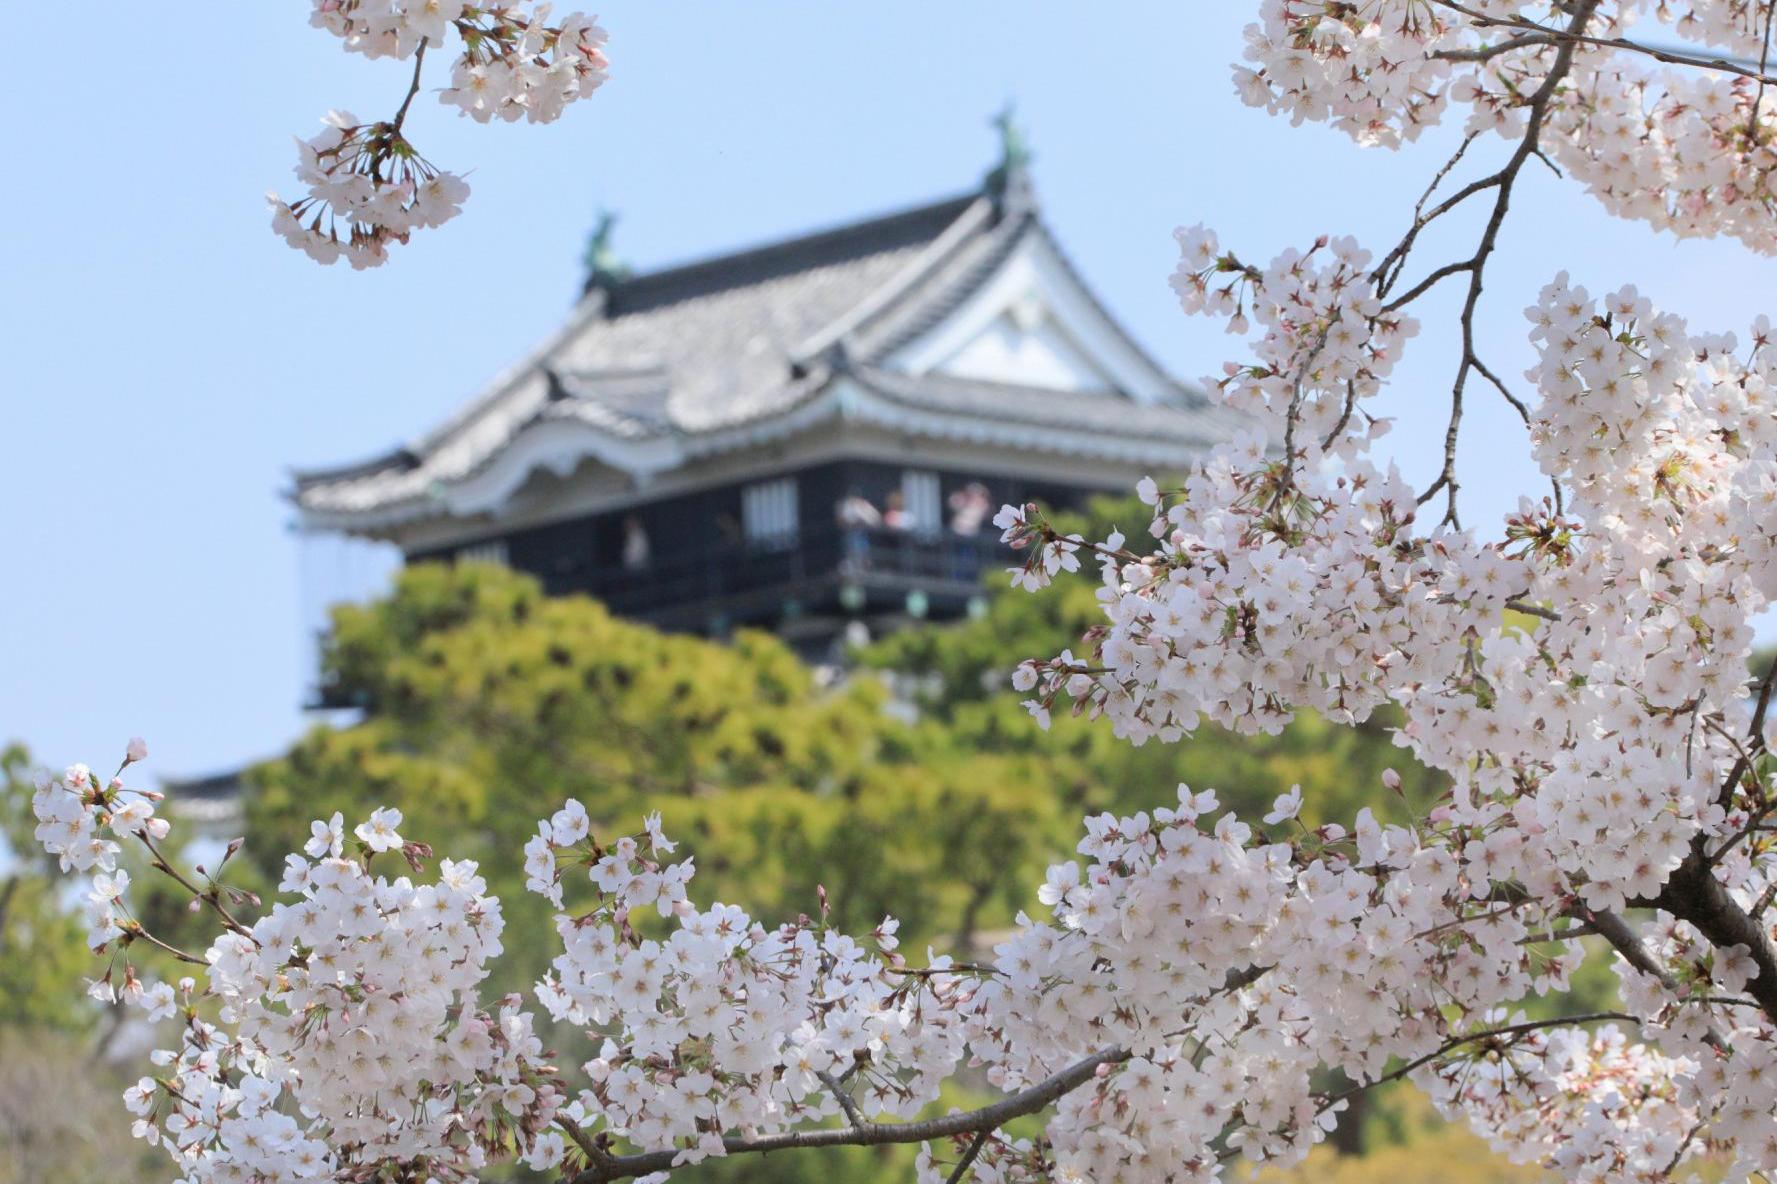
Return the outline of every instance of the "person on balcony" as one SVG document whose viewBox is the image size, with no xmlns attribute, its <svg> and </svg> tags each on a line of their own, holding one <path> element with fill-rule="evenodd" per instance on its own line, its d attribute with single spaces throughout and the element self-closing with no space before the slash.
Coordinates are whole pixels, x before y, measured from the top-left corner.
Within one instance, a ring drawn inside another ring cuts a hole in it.
<svg viewBox="0 0 1777 1184">
<path fill-rule="evenodd" d="M 993 511 L 992 501 L 987 487 L 978 480 L 952 492 L 948 500 L 948 506 L 951 512 L 951 529 L 954 534 L 964 537 L 973 537 L 979 534 L 983 524 Z"/>
<path fill-rule="evenodd" d="M 843 547 L 842 572 L 860 571 L 868 565 L 871 532 L 879 530 L 884 526 L 883 514 L 854 487 L 836 505 L 836 519 L 842 533 Z"/>
<path fill-rule="evenodd" d="M 636 515 L 630 515 L 625 518 L 623 525 L 624 534 L 621 553 L 623 567 L 630 571 L 638 571 L 647 568 L 651 559 L 651 544 L 647 533 Z"/>
<path fill-rule="evenodd" d="M 888 493 L 882 518 L 883 524 L 891 531 L 899 533 L 911 532 L 918 525 L 913 516 L 906 508 L 904 495 L 897 489 Z"/>
</svg>

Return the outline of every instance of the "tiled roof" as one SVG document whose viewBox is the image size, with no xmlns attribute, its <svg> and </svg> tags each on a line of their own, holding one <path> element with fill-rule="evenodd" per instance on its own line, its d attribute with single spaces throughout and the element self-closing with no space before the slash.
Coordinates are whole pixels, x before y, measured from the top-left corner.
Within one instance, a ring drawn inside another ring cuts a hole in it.
<svg viewBox="0 0 1777 1184">
<path fill-rule="evenodd" d="M 1034 427 L 1137 440 L 1151 440 L 1204 451 L 1234 434 L 1242 425 L 1236 414 L 1198 398 L 1178 405 L 1142 405 L 1114 393 L 1079 392 L 962 378 L 934 373 L 914 375 L 876 367 L 860 367 L 854 375 L 866 388 L 898 404 L 928 412 L 1018 423 Z"/>
<path fill-rule="evenodd" d="M 1023 422 L 1207 443 L 1226 434 L 1225 417 L 1179 387 L 1176 406 L 1139 406 L 1124 398 L 1018 388 L 1013 401 L 998 384 L 892 374 L 873 366 L 944 319 L 980 287 L 1028 234 L 1046 234 L 1031 205 L 966 195 L 854 224 L 591 288 L 565 325 L 448 421 L 410 445 L 363 463 L 296 474 L 295 499 L 304 510 L 336 519 L 368 513 L 424 513 L 436 492 L 480 473 L 524 428 L 554 420 L 579 421 L 617 442 L 685 441 L 780 419 L 820 393 L 836 374 L 858 371 L 887 398 L 957 414 L 1012 417 Z"/>
</svg>

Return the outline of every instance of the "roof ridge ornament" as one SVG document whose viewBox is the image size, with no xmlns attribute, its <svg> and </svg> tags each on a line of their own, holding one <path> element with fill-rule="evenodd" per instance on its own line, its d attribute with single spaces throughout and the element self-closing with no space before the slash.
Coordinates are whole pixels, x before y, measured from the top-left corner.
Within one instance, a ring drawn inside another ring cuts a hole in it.
<svg viewBox="0 0 1777 1184">
<path fill-rule="evenodd" d="M 1017 123 L 1015 103 L 1009 99 L 1004 107 L 991 119 L 990 125 L 998 131 L 1000 143 L 1000 161 L 985 177 L 985 191 L 1005 210 L 1012 207 L 1029 208 L 1035 205 L 1029 173 L 1029 165 L 1032 155 L 1024 129 Z"/>
<path fill-rule="evenodd" d="M 582 258 L 587 273 L 582 290 L 608 289 L 630 277 L 631 269 L 616 253 L 612 244 L 615 225 L 618 219 L 616 212 L 601 208 L 595 228 L 589 236 Z"/>
</svg>

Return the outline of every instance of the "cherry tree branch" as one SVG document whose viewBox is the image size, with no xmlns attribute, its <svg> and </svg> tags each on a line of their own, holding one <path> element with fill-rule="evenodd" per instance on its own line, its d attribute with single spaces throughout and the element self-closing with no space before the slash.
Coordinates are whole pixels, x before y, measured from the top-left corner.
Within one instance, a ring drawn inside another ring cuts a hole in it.
<svg viewBox="0 0 1777 1184">
<path fill-rule="evenodd" d="M 1625 38 L 1589 36 L 1571 25 L 1565 30 L 1548 27 L 1519 16 L 1498 17 L 1482 13 L 1456 0 L 1433 0 L 1440 6 L 1468 17 L 1479 27 L 1522 30 L 1526 37 L 1520 42 L 1509 42 L 1485 51 L 1445 51 L 1432 55 L 1443 60 L 1481 60 L 1514 49 L 1540 44 L 1562 43 L 1569 47 L 1582 44 L 1636 53 L 1664 63 L 1712 70 L 1736 75 L 1764 83 L 1777 83 L 1777 78 L 1766 73 L 1763 61 L 1756 70 L 1725 56 L 1705 56 L 1634 41 Z"/>
<path fill-rule="evenodd" d="M 206 959 L 192 954 L 176 947 L 156 937 L 138 922 L 131 920 L 123 923 L 123 930 L 126 940 L 143 940 L 181 962 L 194 965 L 207 965 Z"/>
<path fill-rule="evenodd" d="M 251 930 L 232 915 L 220 900 L 220 891 L 214 887 L 208 890 L 200 889 L 174 867 L 146 833 L 138 833 L 138 837 L 151 854 L 151 867 L 169 877 L 190 893 L 194 900 L 201 901 L 217 914 L 227 929 L 240 935 L 251 937 Z"/>
<path fill-rule="evenodd" d="M 1575 914 L 1588 920 L 1593 931 L 1604 938 L 1631 966 L 1654 977 L 1670 992 L 1676 995 L 1681 993 L 1680 986 L 1671 974 L 1654 960 L 1633 930 L 1623 918 L 1611 911 L 1578 910 Z M 1704 1036 L 1705 1042 L 1718 1049 L 1724 1049 L 1728 1046 L 1720 1034 L 1712 1025 Z"/>
<path fill-rule="evenodd" d="M 1398 1068 L 1372 1080 L 1359 1083 L 1336 1094 L 1326 1097 L 1320 1109 L 1324 1112 L 1337 1102 L 1407 1076 L 1418 1069 L 1466 1045 L 1557 1027 L 1568 1027 L 1597 1022 L 1616 1021 L 1639 1023 L 1638 1017 L 1620 1012 L 1594 1012 L 1580 1015 L 1522 1022 L 1451 1038 L 1434 1050 L 1407 1062 Z"/>
<path fill-rule="evenodd" d="M 1392 288 L 1420 232 L 1433 221 L 1454 209 L 1465 200 L 1497 183 L 1496 175 L 1473 182 L 1428 212 L 1425 205 L 1442 183 L 1460 162 L 1480 133 L 1469 132 L 1455 151 L 1438 170 L 1415 204 L 1413 220 L 1407 232 L 1382 260 L 1372 274 L 1379 296 L 1385 295 Z M 1385 306 L 1384 311 L 1392 311 L 1406 302 L 1404 298 Z"/>
<path fill-rule="evenodd" d="M 1431 56 L 1438 60 L 1464 62 L 1486 62 L 1504 54 L 1522 49 L 1555 44 L 1560 40 L 1552 32 L 1525 33 L 1496 44 L 1463 50 L 1456 49 L 1435 51 Z"/>
<path fill-rule="evenodd" d="M 850 1125 L 854 1127 L 864 1125 L 865 1120 L 855 1101 L 839 1079 L 829 1072 L 821 1071 L 816 1075 L 832 1094 L 845 1114 Z"/>
<path fill-rule="evenodd" d="M 1085 1058 L 1040 1083 L 990 1105 L 929 1120 L 901 1123 L 863 1123 L 845 1127 L 799 1131 L 756 1139 L 733 1137 L 723 1139 L 726 1154 L 735 1155 L 820 1147 L 893 1145 L 924 1142 L 961 1135 L 989 1132 L 1017 1118 L 1036 1113 L 1096 1077 L 1103 1068 L 1126 1061 L 1130 1054 L 1122 1049 L 1108 1049 Z M 587 1167 L 573 1177 L 571 1184 L 600 1184 L 671 1170 L 682 1152 L 666 1150 L 616 1156 L 601 1150 Z"/>
<path fill-rule="evenodd" d="M 1761 681 L 1755 707 L 1748 729 L 1749 742 L 1756 748 L 1762 744 L 1763 729 L 1774 689 L 1777 685 L 1777 658 L 1774 658 Z M 1730 804 L 1734 793 L 1750 765 L 1751 756 L 1743 749 L 1720 789 L 1717 800 L 1724 808 Z"/>
<path fill-rule="evenodd" d="M 992 1128 L 984 1128 L 977 1134 L 964 1154 L 959 1160 L 947 1178 L 946 1184 L 960 1184 L 992 1133 Z"/>
<path fill-rule="evenodd" d="M 1601 936 L 1633 967 L 1656 978 L 1670 991 L 1678 990 L 1676 980 L 1648 954 L 1639 938 L 1625 920 L 1610 910 L 1581 910 L 1576 913 L 1589 922 L 1594 932 Z"/>
<path fill-rule="evenodd" d="M 1463 411 L 1463 397 L 1468 376 L 1480 363 L 1475 344 L 1474 317 L 1483 289 L 1485 265 L 1495 249 L 1510 203 L 1514 185 L 1525 163 L 1537 152 L 1538 142 L 1551 102 L 1559 86 L 1571 70 L 1576 41 L 1564 38 L 1547 75 L 1526 104 L 1527 116 L 1523 137 L 1504 167 L 1495 176 L 1495 202 L 1473 256 L 1452 270 L 1465 270 L 1470 278 L 1460 318 L 1462 354 L 1452 388 L 1451 411 L 1445 436 L 1443 465 L 1437 478 L 1417 499 L 1423 505 L 1443 489 L 1447 494 L 1447 509 L 1443 521 L 1460 528 L 1457 501 L 1456 451 Z M 1582 0 L 1574 6 L 1567 30 L 1576 35 L 1582 32 L 1598 6 L 1599 0 Z"/>
<path fill-rule="evenodd" d="M 0 888 L 0 952 L 4 951 L 7 943 L 6 932 L 6 924 L 11 904 L 15 897 L 22 881 L 20 875 L 14 874 Z"/>
<path fill-rule="evenodd" d="M 392 121 L 393 130 L 399 135 L 412 102 L 419 91 L 424 59 L 428 42 L 422 38 L 415 52 L 414 68 L 409 88 Z"/>
<path fill-rule="evenodd" d="M 1745 946 L 1758 970 L 1745 989 L 1768 1017 L 1777 1022 L 1777 948 L 1765 926 L 1742 908 L 1715 875 L 1699 844 L 1668 880 L 1652 903 L 1693 926 L 1719 950 L 1736 945 Z"/>
<path fill-rule="evenodd" d="M 1505 607 L 1511 610 L 1553 622 L 1557 622 L 1563 619 L 1560 613 L 1541 605 L 1526 601 L 1521 598 L 1515 598 L 1505 602 Z"/>
</svg>

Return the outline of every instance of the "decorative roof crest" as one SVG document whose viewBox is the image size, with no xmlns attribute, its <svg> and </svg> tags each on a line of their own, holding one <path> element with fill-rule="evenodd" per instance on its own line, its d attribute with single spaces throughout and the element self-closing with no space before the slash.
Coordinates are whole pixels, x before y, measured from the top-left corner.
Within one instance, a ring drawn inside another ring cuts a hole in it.
<svg viewBox="0 0 1777 1184">
<path fill-rule="evenodd" d="M 1032 155 L 1024 129 L 1016 121 L 1015 103 L 1009 101 L 989 122 L 998 132 L 1000 143 L 1000 161 L 985 177 L 985 188 L 988 194 L 1003 205 L 1015 202 L 1030 204 L 1031 190 L 1028 168 Z"/>
<path fill-rule="evenodd" d="M 588 238 L 582 258 L 587 272 L 584 287 L 588 291 L 594 288 L 608 288 L 629 278 L 632 270 L 615 252 L 612 242 L 617 216 L 615 212 L 601 209 L 594 229 Z"/>
</svg>

